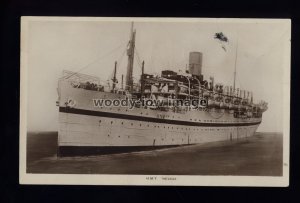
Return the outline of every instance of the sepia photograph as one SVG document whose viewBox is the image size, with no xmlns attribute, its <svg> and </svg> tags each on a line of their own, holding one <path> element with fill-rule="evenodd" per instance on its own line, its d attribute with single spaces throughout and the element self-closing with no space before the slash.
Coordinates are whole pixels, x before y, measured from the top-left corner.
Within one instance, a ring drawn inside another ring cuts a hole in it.
<svg viewBox="0 0 300 203">
<path fill-rule="evenodd" d="M 23 16 L 21 20 L 20 115 L 20 184 L 126 185 L 222 186 L 260 186 L 287 187 L 289 183 L 290 77 L 291 21 L 287 19 L 155 18 L 55 17 L 37 17 Z"/>
</svg>

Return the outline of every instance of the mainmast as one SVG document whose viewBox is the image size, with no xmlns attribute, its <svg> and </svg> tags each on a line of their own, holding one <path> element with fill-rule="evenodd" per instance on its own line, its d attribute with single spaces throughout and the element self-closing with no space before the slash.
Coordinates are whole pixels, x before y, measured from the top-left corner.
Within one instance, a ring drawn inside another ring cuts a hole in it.
<svg viewBox="0 0 300 203">
<path fill-rule="evenodd" d="M 236 76 L 237 62 L 238 47 L 238 38 L 237 41 L 236 49 L 235 60 L 235 64 L 234 77 L 233 90 L 235 91 Z"/>
<path fill-rule="evenodd" d="M 128 59 L 127 71 L 126 78 L 126 85 L 125 89 L 131 91 L 133 90 L 133 70 L 134 56 L 135 40 L 135 36 L 136 32 L 133 27 L 133 23 L 134 25 L 133 21 L 131 24 L 131 28 L 130 39 L 128 45 L 127 51 Z"/>
</svg>

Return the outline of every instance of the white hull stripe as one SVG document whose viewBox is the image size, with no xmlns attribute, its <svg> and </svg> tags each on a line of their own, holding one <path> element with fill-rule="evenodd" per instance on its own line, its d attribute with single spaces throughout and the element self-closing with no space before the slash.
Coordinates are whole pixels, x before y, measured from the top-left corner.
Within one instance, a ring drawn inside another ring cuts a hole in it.
<svg viewBox="0 0 300 203">
<path fill-rule="evenodd" d="M 140 121 L 159 123 L 171 124 L 176 125 L 192 126 L 213 127 L 233 127 L 246 126 L 250 126 L 257 125 L 261 123 L 261 121 L 257 122 L 233 123 L 210 123 L 196 122 L 188 121 L 174 120 L 158 118 L 141 116 L 124 114 L 108 112 L 96 111 L 82 109 L 78 109 L 65 107 L 59 107 L 59 112 L 66 113 L 84 115 L 112 118 L 121 119 Z"/>
</svg>

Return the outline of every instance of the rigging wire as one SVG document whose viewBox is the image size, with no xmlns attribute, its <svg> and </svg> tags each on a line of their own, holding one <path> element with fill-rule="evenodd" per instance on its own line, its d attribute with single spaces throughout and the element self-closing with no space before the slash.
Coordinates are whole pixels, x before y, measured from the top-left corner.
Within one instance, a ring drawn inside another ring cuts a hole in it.
<svg viewBox="0 0 300 203">
<path fill-rule="evenodd" d="M 101 59 L 104 58 L 108 56 L 117 50 L 125 44 L 123 43 L 122 43 L 117 47 L 115 48 L 103 55 L 89 63 L 81 68 L 77 71 L 76 71 L 72 74 L 64 78 L 65 79 L 67 79 L 73 76 L 74 75 L 75 75 L 87 68 L 91 65 L 95 63 Z M 127 45 L 127 42 L 126 43 Z"/>
<path fill-rule="evenodd" d="M 284 37 L 287 32 L 284 32 L 277 40 L 273 40 L 276 42 L 274 43 L 264 52 L 257 57 L 255 59 L 253 64 L 252 65 L 252 66 L 256 66 L 259 63 L 265 58 L 262 58 L 271 52 L 271 51 L 275 49 L 275 47 L 279 45 L 279 42 L 280 44 L 283 37 Z M 236 77 L 238 81 L 240 88 L 241 89 L 243 89 L 242 83 L 239 77 Z"/>
<path fill-rule="evenodd" d="M 137 51 L 135 51 L 137 58 L 136 56 L 137 60 L 137 61 L 140 67 L 142 67 L 142 65 L 138 52 L 137 48 L 135 46 L 135 50 Z"/>
<path fill-rule="evenodd" d="M 119 65 L 122 61 L 124 56 L 127 49 L 124 49 L 124 50 L 121 56 L 117 61 L 117 66 L 119 66 Z"/>
<path fill-rule="evenodd" d="M 122 60 L 127 49 L 124 49 L 124 50 L 121 56 L 118 58 L 117 63 L 117 68 L 118 68 Z M 112 78 L 113 78 L 113 72 L 111 72 L 111 75 L 110 75 L 108 80 Z"/>
</svg>

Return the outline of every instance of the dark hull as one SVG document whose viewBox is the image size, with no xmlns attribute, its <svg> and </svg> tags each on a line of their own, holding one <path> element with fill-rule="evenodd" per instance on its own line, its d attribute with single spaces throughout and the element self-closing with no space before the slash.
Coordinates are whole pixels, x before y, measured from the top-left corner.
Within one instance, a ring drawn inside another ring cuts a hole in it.
<svg viewBox="0 0 300 203">
<path fill-rule="evenodd" d="M 62 146 L 58 147 L 58 153 L 57 153 L 59 157 L 72 156 L 83 156 L 96 155 L 111 154 L 126 153 L 131 152 L 146 151 L 159 149 L 176 147 L 181 146 L 186 146 L 184 145 L 168 145 L 166 146 L 100 146 L 102 147 L 96 146 Z"/>
</svg>

